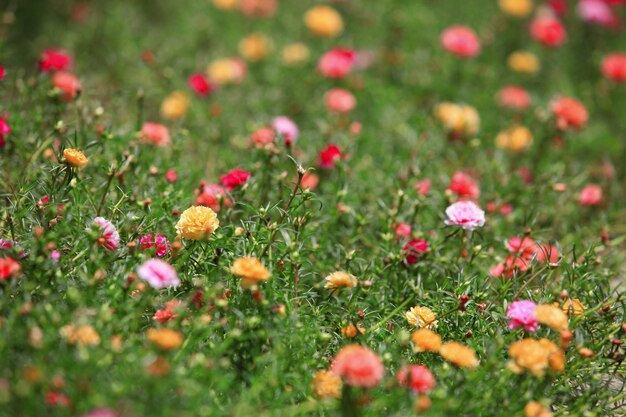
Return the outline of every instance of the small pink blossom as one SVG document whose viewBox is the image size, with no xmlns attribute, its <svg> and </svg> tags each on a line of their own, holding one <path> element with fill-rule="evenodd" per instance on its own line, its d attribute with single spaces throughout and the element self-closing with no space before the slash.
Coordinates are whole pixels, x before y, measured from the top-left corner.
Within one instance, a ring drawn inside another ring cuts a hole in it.
<svg viewBox="0 0 626 417">
<path fill-rule="evenodd" d="M 171 139 L 168 128 L 162 124 L 150 122 L 145 122 L 142 127 L 142 129 L 139 138 L 141 142 L 146 143 L 151 143 L 157 146 L 166 146 L 171 144 Z"/>
<path fill-rule="evenodd" d="M 63 71 L 71 68 L 73 64 L 72 57 L 66 52 L 62 50 L 54 48 L 50 48 L 43 51 L 39 65 L 40 71 L 45 72 Z"/>
<path fill-rule="evenodd" d="M 220 180 L 222 184 L 228 191 L 232 191 L 236 188 L 242 187 L 252 175 L 251 173 L 241 169 L 232 169 L 226 174 L 220 177 Z"/>
<path fill-rule="evenodd" d="M 530 332 L 536 332 L 538 323 L 535 313 L 536 305 L 534 302 L 527 300 L 517 301 L 513 302 L 508 306 L 506 315 L 510 320 L 508 325 L 509 329 L 515 329 L 521 327 Z"/>
<path fill-rule="evenodd" d="M 577 11 L 579 16 L 583 21 L 594 24 L 597 24 L 602 26 L 614 28 L 619 26 L 619 19 L 610 6 L 604 0 L 579 0 Z"/>
<path fill-rule="evenodd" d="M 150 286 L 156 289 L 160 289 L 179 286 L 180 282 L 177 276 L 175 269 L 170 265 L 168 263 L 157 258 L 153 258 L 146 261 L 140 266 L 137 271 L 140 278 L 148 282 Z"/>
<path fill-rule="evenodd" d="M 353 110 L 356 106 L 356 99 L 352 93 L 347 90 L 340 88 L 334 88 L 328 91 L 327 91 L 324 97 L 327 109 L 331 112 L 336 113 L 347 113 Z"/>
<path fill-rule="evenodd" d="M 111 222 L 107 220 L 102 217 L 96 217 L 93 221 L 99 228 L 101 232 L 98 242 L 100 244 L 106 249 L 110 251 L 116 251 L 119 247 L 120 242 L 120 238 L 117 230 Z"/>
<path fill-rule="evenodd" d="M 100 409 L 95 409 L 89 412 L 88 414 L 84 415 L 84 417 L 118 417 L 118 414 L 116 413 L 112 410 L 103 408 L 98 408 Z"/>
<path fill-rule="evenodd" d="M 451 26 L 442 32 L 440 39 L 442 47 L 448 52 L 463 58 L 471 58 L 477 56 L 480 52 L 481 49 L 480 42 L 475 32 L 470 28 L 466 26 Z"/>
<path fill-rule="evenodd" d="M 155 248 L 156 256 L 163 257 L 170 251 L 171 245 L 168 239 L 164 236 L 160 234 L 152 235 L 154 234 L 148 234 L 140 237 L 140 246 L 142 251 L 144 251 L 151 248 Z"/>
<path fill-rule="evenodd" d="M 426 366 L 420 365 L 412 365 L 401 367 L 396 376 L 397 381 L 402 385 L 407 387 L 412 391 L 418 394 L 426 394 L 432 390 L 435 387 L 436 383 L 435 379 L 432 373 Z"/>
<path fill-rule="evenodd" d="M 596 206 L 601 204 L 602 200 L 602 189 L 599 185 L 593 184 L 587 184 L 583 189 L 580 194 L 579 199 L 579 204 L 585 206 Z"/>
<path fill-rule="evenodd" d="M 217 85 L 209 80 L 204 74 L 200 73 L 192 74 L 188 79 L 188 84 L 191 89 L 199 96 L 206 97 L 212 94 L 216 89 Z"/>
<path fill-rule="evenodd" d="M 272 126 L 275 131 L 283 136 L 286 143 L 288 140 L 292 142 L 297 140 L 299 136 L 299 130 L 297 125 L 294 121 L 289 118 L 285 116 L 278 116 L 272 120 Z"/>
<path fill-rule="evenodd" d="M 414 187 L 418 194 L 424 196 L 428 195 L 430 193 L 431 185 L 431 180 L 429 179 L 424 179 L 417 182 Z"/>
<path fill-rule="evenodd" d="M 354 50 L 347 48 L 342 48 L 338 47 L 332 49 L 324 54 L 320 59 L 317 67 L 319 72 L 324 76 L 330 78 L 342 78 L 348 75 L 351 71 L 355 63 L 357 54 Z"/>
<path fill-rule="evenodd" d="M 208 184 L 204 181 L 201 181 L 199 187 L 195 190 L 196 200 L 196 205 L 200 205 L 208 207 L 217 212 L 219 212 L 222 205 L 228 207 L 233 203 L 227 196 L 227 192 L 226 188 L 218 184 Z"/>
<path fill-rule="evenodd" d="M 457 225 L 466 230 L 473 230 L 478 227 L 482 227 L 485 222 L 485 212 L 479 208 L 476 204 L 470 201 L 459 201 L 449 206 L 446 210 L 446 214 L 449 218 L 445 222 L 446 225 Z"/>
<path fill-rule="evenodd" d="M 398 225 L 397 225 L 395 229 L 395 236 L 396 240 L 405 239 L 406 239 L 410 238 L 412 229 L 410 225 L 406 223 L 402 223 Z"/>
<path fill-rule="evenodd" d="M 165 176 L 166 181 L 170 183 L 174 183 L 177 179 L 177 173 L 175 170 L 171 169 L 170 169 L 166 171 Z"/>
<path fill-rule="evenodd" d="M 458 195 L 459 197 L 473 199 L 473 200 L 477 199 L 480 195 L 480 189 L 478 185 L 474 179 L 468 175 L 461 171 L 457 171 L 453 176 L 449 185 L 448 189 Z"/>
</svg>

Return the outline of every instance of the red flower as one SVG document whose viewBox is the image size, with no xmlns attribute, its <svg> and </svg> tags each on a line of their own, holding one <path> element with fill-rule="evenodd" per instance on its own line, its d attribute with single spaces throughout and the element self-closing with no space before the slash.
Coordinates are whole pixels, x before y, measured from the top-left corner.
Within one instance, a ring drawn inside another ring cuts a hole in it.
<svg viewBox="0 0 626 417">
<path fill-rule="evenodd" d="M 626 82 L 626 53 L 614 53 L 612 54 L 608 54 L 603 58 L 601 66 L 603 75 L 608 79 L 620 83 Z"/>
<path fill-rule="evenodd" d="M 319 153 L 319 158 L 318 163 L 321 168 L 327 168 L 325 169 L 333 168 L 335 164 L 335 161 L 342 158 L 342 154 L 339 148 L 335 145 L 329 145 Z"/>
<path fill-rule="evenodd" d="M 479 54 L 481 49 L 480 42 L 477 36 L 473 30 L 466 26 L 451 26 L 445 30 L 441 35 L 440 40 L 442 46 L 446 51 L 463 58 L 471 58 Z"/>
<path fill-rule="evenodd" d="M 40 71 L 45 72 L 63 71 L 71 68 L 73 64 L 72 57 L 66 52 L 55 48 L 51 48 L 43 51 L 39 65 Z"/>
<path fill-rule="evenodd" d="M 451 191 L 455 193 L 460 197 L 465 197 L 476 200 L 480 195 L 480 190 L 476 182 L 469 176 L 461 171 L 457 171 L 453 176 L 450 184 L 448 188 Z"/>
<path fill-rule="evenodd" d="M 227 207 L 231 205 L 231 200 L 226 196 L 227 192 L 224 186 L 216 184 L 209 184 L 207 185 L 205 181 L 201 181 L 199 187 L 195 190 L 196 200 L 196 205 L 200 205 L 208 207 L 217 212 L 220 211 L 222 204 Z"/>
<path fill-rule="evenodd" d="M 204 97 L 208 96 L 214 92 L 217 86 L 210 81 L 204 74 L 200 73 L 192 74 L 188 79 L 188 84 L 193 91 L 197 94 Z"/>
<path fill-rule="evenodd" d="M 59 90 L 62 94 L 62 99 L 65 101 L 70 101 L 76 97 L 81 90 L 81 84 L 78 78 L 74 75 L 68 72 L 60 71 L 54 73 L 53 78 L 53 83 L 55 88 Z"/>
<path fill-rule="evenodd" d="M 4 147 L 5 143 L 5 135 L 8 135 L 11 131 L 11 130 L 8 124 L 4 119 L 0 117 L 0 148 Z"/>
<path fill-rule="evenodd" d="M 72 403 L 70 399 L 64 394 L 50 391 L 46 395 L 45 400 L 47 405 L 57 406 L 70 407 Z"/>
<path fill-rule="evenodd" d="M 571 127 L 579 130 L 584 128 L 588 120 L 588 113 L 585 107 L 578 100 L 567 97 L 563 97 L 556 100 L 551 103 L 551 109 L 556 119 L 557 127 L 561 130 L 566 130 Z"/>
<path fill-rule="evenodd" d="M 549 4 L 554 12 L 560 15 L 564 15 L 567 11 L 568 6 L 567 4 L 567 0 L 549 0 Z"/>
<path fill-rule="evenodd" d="M 435 378 L 431 372 L 426 366 L 420 365 L 409 365 L 401 368 L 396 375 L 397 381 L 402 385 L 407 387 L 417 394 L 426 394 L 432 390 L 436 384 Z"/>
<path fill-rule="evenodd" d="M 226 174 L 221 177 L 220 176 L 220 180 L 227 190 L 230 191 L 245 184 L 251 175 L 249 172 L 239 169 L 233 169 Z"/>
<path fill-rule="evenodd" d="M 171 183 L 175 182 L 177 179 L 177 173 L 175 170 L 171 169 L 170 169 L 166 171 L 165 176 L 166 181 L 170 182 Z"/>
<path fill-rule="evenodd" d="M 319 61 L 317 68 L 322 75 L 329 78 L 343 78 L 351 72 L 356 58 L 356 54 L 354 50 L 347 48 L 333 48 L 322 56 Z"/>
<path fill-rule="evenodd" d="M 536 40 L 545 46 L 554 48 L 559 46 L 565 42 L 567 35 L 564 27 L 559 20 L 553 17 L 546 16 L 537 18 L 531 23 L 530 30 L 531 36 Z"/>
<path fill-rule="evenodd" d="M 175 317 L 175 312 L 168 308 L 164 308 L 166 309 L 160 309 L 156 311 L 152 319 L 157 322 L 162 324 L 167 322 L 171 320 L 171 319 Z"/>
<path fill-rule="evenodd" d="M 21 265 L 16 261 L 9 257 L 0 258 L 0 281 L 4 281 L 11 277 L 15 276 L 19 273 L 21 269 Z"/>
<path fill-rule="evenodd" d="M 4 79 L 5 73 L 5 69 L 1 64 L 0 66 L 0 81 Z"/>
<path fill-rule="evenodd" d="M 426 240 L 421 239 L 417 239 L 409 242 L 403 247 L 403 251 L 405 256 L 406 262 L 409 264 L 413 264 L 417 263 L 419 258 L 428 252 L 428 244 Z"/>
</svg>

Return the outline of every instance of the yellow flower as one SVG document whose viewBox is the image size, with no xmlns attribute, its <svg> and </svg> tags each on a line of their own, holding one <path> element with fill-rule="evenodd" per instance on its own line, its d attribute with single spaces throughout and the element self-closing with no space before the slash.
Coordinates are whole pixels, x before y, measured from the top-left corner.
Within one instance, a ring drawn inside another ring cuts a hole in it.
<svg viewBox="0 0 626 417">
<path fill-rule="evenodd" d="M 548 366 L 556 372 L 561 372 L 564 370 L 565 358 L 563 351 L 555 344 L 550 340 L 543 338 L 539 340 L 528 338 L 512 343 L 509 347 L 509 356 L 513 359 L 509 364 L 509 368 L 516 373 L 523 373 L 526 369 L 535 376 L 543 376 Z"/>
<path fill-rule="evenodd" d="M 343 21 L 341 15 L 334 9 L 328 6 L 320 5 L 321 6 L 316 6 L 308 10 L 305 15 L 304 19 L 306 27 L 314 34 L 323 37 L 331 38 L 340 34 L 343 30 Z"/>
<path fill-rule="evenodd" d="M 436 314 L 427 307 L 414 306 L 410 310 L 404 314 L 410 324 L 422 328 L 437 328 Z"/>
<path fill-rule="evenodd" d="M 76 149 L 72 148 L 66 148 L 63 152 L 63 156 L 66 162 L 70 165 L 74 167 L 83 167 L 87 165 L 89 160 L 84 154 L 84 153 Z"/>
<path fill-rule="evenodd" d="M 175 91 L 162 101 L 160 112 L 162 116 L 167 119 L 177 119 L 181 118 L 185 116 L 188 110 L 190 102 L 189 97 L 184 93 L 180 91 Z"/>
<path fill-rule="evenodd" d="M 346 288 L 353 288 L 357 286 L 358 282 L 355 276 L 346 272 L 340 271 L 335 271 L 327 276 L 325 279 L 326 283 L 325 288 L 333 289 Z"/>
<path fill-rule="evenodd" d="M 442 338 L 437 334 L 431 330 L 426 328 L 423 328 L 416 331 L 411 335 L 411 339 L 413 343 L 415 352 L 437 352 L 440 350 L 442 343 Z"/>
<path fill-rule="evenodd" d="M 239 0 L 212 0 L 214 6 L 220 9 L 225 10 L 232 10 L 238 7 L 239 3 Z"/>
<path fill-rule="evenodd" d="M 540 324 L 541 323 L 547 325 L 556 331 L 560 331 L 568 329 L 568 317 L 561 309 L 556 306 L 549 304 L 543 304 L 537 306 L 535 310 L 535 314 Z"/>
<path fill-rule="evenodd" d="M 293 65 L 298 64 L 305 61 L 309 59 L 309 49 L 305 44 L 301 43 L 293 43 L 285 46 L 282 51 L 282 60 L 284 64 L 289 65 Z"/>
<path fill-rule="evenodd" d="M 501 10 L 505 13 L 511 16 L 516 17 L 524 17 L 528 16 L 531 12 L 533 8 L 533 0 L 499 0 L 498 3 Z"/>
<path fill-rule="evenodd" d="M 441 346 L 439 353 L 445 360 L 459 367 L 472 369 L 477 367 L 479 363 L 478 359 L 474 350 L 461 343 L 455 342 L 447 342 Z"/>
<path fill-rule="evenodd" d="M 513 152 L 519 152 L 528 148 L 532 143 L 533 137 L 529 129 L 523 126 L 515 125 L 499 133 L 496 139 L 496 146 L 501 149 L 507 149 Z"/>
<path fill-rule="evenodd" d="M 330 398 L 340 398 L 341 396 L 342 382 L 340 377 L 330 371 L 325 370 L 321 370 L 316 372 L 313 378 L 312 385 L 313 392 L 316 397 L 321 399 Z"/>
<path fill-rule="evenodd" d="M 201 240 L 210 236 L 219 226 L 219 221 L 215 212 L 210 208 L 203 206 L 193 206 L 184 211 L 181 215 L 179 220 L 175 226 L 178 238 L 182 238 L 194 240 Z"/>
<path fill-rule="evenodd" d="M 243 62 L 239 60 L 231 58 L 226 58 L 224 59 L 219 59 L 211 62 L 207 68 L 207 74 L 210 79 L 220 84 L 239 83 L 245 78 L 246 68 Z"/>
<path fill-rule="evenodd" d="M 529 401 L 524 408 L 524 417 L 552 417 L 553 415 L 548 407 L 539 402 L 535 401 Z"/>
<path fill-rule="evenodd" d="M 183 337 L 182 333 L 167 328 L 153 329 L 149 329 L 146 333 L 147 339 L 160 348 L 164 350 L 172 350 L 178 348 L 183 342 Z"/>
<path fill-rule="evenodd" d="M 100 338 L 97 332 L 92 326 L 88 325 L 84 325 L 76 326 L 72 324 L 64 326 L 60 329 L 60 333 L 62 337 L 66 339 L 68 343 L 73 344 L 77 344 L 83 346 L 94 346 L 100 344 Z"/>
<path fill-rule="evenodd" d="M 233 274 L 242 278 L 240 285 L 245 289 L 250 289 L 256 286 L 259 281 L 268 280 L 270 277 L 270 272 L 256 257 L 244 257 L 236 259 L 230 269 Z"/>
<path fill-rule="evenodd" d="M 264 59 L 272 49 L 272 43 L 266 36 L 260 33 L 254 33 L 245 37 L 239 42 L 238 49 L 241 55 L 248 60 L 254 62 L 260 61 Z"/>
<path fill-rule="evenodd" d="M 528 52 L 522 51 L 516 51 L 509 55 L 507 62 L 509 68 L 514 71 L 524 73 L 530 74 L 534 74 L 538 72 L 540 68 L 540 64 L 538 58 L 533 54 Z"/>
<path fill-rule="evenodd" d="M 565 300 L 562 306 L 562 310 L 569 316 L 577 316 L 583 313 L 586 308 L 579 299 L 575 298 Z"/>
<path fill-rule="evenodd" d="M 477 133 L 480 126 L 480 118 L 478 113 L 474 107 L 463 104 L 448 103 L 444 102 L 436 106 L 435 111 L 435 116 L 441 123 L 445 130 L 461 135 L 471 136 Z"/>
</svg>

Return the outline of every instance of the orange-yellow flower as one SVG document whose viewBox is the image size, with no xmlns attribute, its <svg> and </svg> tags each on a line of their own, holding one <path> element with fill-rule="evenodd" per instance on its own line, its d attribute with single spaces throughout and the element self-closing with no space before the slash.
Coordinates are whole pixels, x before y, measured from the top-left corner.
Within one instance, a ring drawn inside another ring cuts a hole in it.
<svg viewBox="0 0 626 417">
<path fill-rule="evenodd" d="M 355 325 L 351 324 L 341 329 L 341 335 L 345 337 L 352 338 L 358 335 L 359 334 L 364 334 L 366 330 L 365 328 L 360 325 Z"/>
<path fill-rule="evenodd" d="M 405 315 L 409 323 L 415 326 L 422 328 L 433 328 L 437 327 L 436 314 L 431 310 L 427 307 L 415 306 L 405 313 Z"/>
<path fill-rule="evenodd" d="M 480 117 L 477 111 L 474 107 L 468 105 L 443 102 L 437 105 L 434 112 L 436 117 L 447 131 L 457 133 L 455 134 L 470 136 L 475 134 L 478 132 L 480 125 Z"/>
<path fill-rule="evenodd" d="M 415 352 L 437 352 L 440 350 L 442 343 L 442 338 L 437 334 L 431 330 L 426 328 L 423 328 L 416 331 L 411 335 L 411 339 L 413 343 Z"/>
<path fill-rule="evenodd" d="M 305 61 L 309 58 L 309 49 L 305 44 L 301 43 L 293 43 L 285 46 L 282 51 L 282 60 L 284 64 L 289 65 L 295 65 Z"/>
<path fill-rule="evenodd" d="M 210 236 L 219 226 L 219 221 L 215 212 L 210 208 L 203 206 L 193 206 L 184 211 L 181 215 L 179 220 L 175 226 L 178 238 L 182 238 L 194 240 L 201 240 Z"/>
<path fill-rule="evenodd" d="M 557 331 L 567 330 L 568 326 L 568 318 L 566 314 L 559 308 L 553 305 L 549 304 L 543 304 L 537 306 L 535 310 L 535 314 L 537 318 L 538 322 L 546 325 Z"/>
<path fill-rule="evenodd" d="M 479 362 L 474 350 L 464 344 L 456 342 L 447 342 L 441 346 L 439 353 L 445 360 L 459 367 L 472 369 L 478 367 Z"/>
<path fill-rule="evenodd" d="M 256 257 L 243 257 L 235 260 L 231 268 L 231 273 L 242 278 L 240 284 L 243 289 L 250 289 L 256 286 L 259 281 L 269 280 L 270 276 L 270 272 Z"/>
<path fill-rule="evenodd" d="M 212 0 L 213 4 L 218 8 L 224 10 L 232 10 L 238 7 L 239 5 L 239 0 Z"/>
<path fill-rule="evenodd" d="M 340 377 L 330 371 L 324 370 L 320 370 L 315 373 L 312 383 L 313 392 L 316 397 L 321 399 L 330 398 L 340 398 L 341 396 L 342 382 Z"/>
<path fill-rule="evenodd" d="M 531 74 L 534 74 L 538 72 L 540 68 L 540 64 L 538 58 L 533 54 L 528 52 L 522 51 L 517 51 L 508 56 L 507 63 L 508 67 L 512 70 L 516 72 Z"/>
<path fill-rule="evenodd" d="M 238 49 L 241 55 L 248 60 L 254 62 L 261 61 L 268 55 L 272 48 L 272 41 L 264 35 L 260 33 L 254 33 L 245 37 L 239 42 Z"/>
<path fill-rule="evenodd" d="M 148 340 L 160 348 L 164 350 L 172 350 L 177 348 L 181 345 L 183 341 L 183 337 L 182 333 L 167 328 L 153 329 L 148 330 L 146 334 Z"/>
<path fill-rule="evenodd" d="M 304 19 L 306 27 L 314 34 L 323 37 L 331 38 L 340 34 L 343 30 L 343 21 L 341 15 L 334 9 L 328 6 L 320 5 L 321 6 L 316 6 L 308 10 L 305 15 Z"/>
<path fill-rule="evenodd" d="M 87 165 L 89 161 L 85 154 L 79 150 L 72 148 L 66 148 L 63 152 L 63 156 L 66 162 L 70 165 L 74 167 L 83 167 Z"/>
<path fill-rule="evenodd" d="M 549 408 L 543 404 L 539 402 L 535 401 L 529 401 L 524 408 L 524 417 L 552 417 L 553 415 Z"/>
<path fill-rule="evenodd" d="M 565 300 L 562 306 L 562 310 L 569 316 L 577 316 L 583 313 L 586 308 L 582 302 L 578 298 L 569 299 Z"/>
<path fill-rule="evenodd" d="M 532 134 L 528 128 L 520 125 L 515 125 L 499 133 L 496 138 L 495 142 L 497 147 L 501 149 L 506 149 L 515 152 L 520 152 L 528 148 L 532 144 L 533 140 Z"/>
<path fill-rule="evenodd" d="M 327 276 L 325 279 L 326 283 L 325 288 L 333 289 L 346 288 L 353 288 L 357 286 L 358 282 L 355 276 L 346 272 L 342 271 L 335 271 Z"/>
<path fill-rule="evenodd" d="M 524 17 L 528 16 L 531 12 L 533 8 L 533 0 L 499 0 L 498 3 L 501 10 L 505 13 L 511 16 L 516 17 Z"/>
<path fill-rule="evenodd" d="M 60 333 L 62 337 L 66 339 L 68 343 L 72 344 L 76 344 L 84 346 L 92 346 L 99 345 L 100 341 L 100 337 L 96 331 L 92 326 L 88 325 L 82 325 L 78 326 L 71 324 L 64 326 L 60 329 Z"/>
<path fill-rule="evenodd" d="M 557 372 L 563 372 L 565 364 L 565 357 L 563 352 L 558 346 L 548 339 L 543 338 L 538 340 L 527 338 L 513 343 L 509 347 L 509 356 L 513 359 L 509 364 L 509 368 L 516 373 L 522 373 L 526 370 L 535 376 L 542 376 L 548 367 Z"/>
<path fill-rule="evenodd" d="M 167 119 L 179 119 L 185 116 L 188 110 L 190 103 L 188 95 L 180 91 L 175 91 L 165 98 L 161 105 L 160 111 L 162 116 Z"/>
</svg>

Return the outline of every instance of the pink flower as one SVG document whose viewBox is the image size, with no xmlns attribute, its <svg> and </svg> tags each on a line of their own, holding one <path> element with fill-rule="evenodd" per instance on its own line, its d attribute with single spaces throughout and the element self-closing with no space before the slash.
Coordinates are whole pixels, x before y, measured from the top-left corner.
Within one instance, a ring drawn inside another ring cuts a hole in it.
<svg viewBox="0 0 626 417">
<path fill-rule="evenodd" d="M 120 238 L 116 228 L 111 222 L 107 220 L 102 217 L 96 217 L 92 222 L 97 225 L 100 230 L 100 236 L 98 239 L 98 243 L 106 249 L 110 251 L 116 251 L 119 247 L 120 242 Z"/>
<path fill-rule="evenodd" d="M 510 85 L 502 88 L 498 94 L 498 100 L 501 106 L 511 109 L 521 111 L 525 110 L 530 106 L 531 102 L 530 96 L 526 90 L 518 86 Z"/>
<path fill-rule="evenodd" d="M 140 278 L 148 282 L 150 286 L 156 289 L 160 289 L 179 286 L 180 282 L 177 276 L 175 269 L 170 265 L 168 263 L 157 258 L 153 258 L 146 261 L 140 266 L 137 271 Z"/>
<path fill-rule="evenodd" d="M 165 174 L 165 177 L 166 181 L 172 183 L 176 181 L 177 179 L 177 173 L 176 171 L 172 169 L 168 169 Z"/>
<path fill-rule="evenodd" d="M 564 43 L 567 37 L 567 35 L 564 27 L 556 17 L 542 16 L 533 20 L 530 27 L 530 32 L 532 37 L 543 45 L 552 48 L 557 47 Z"/>
<path fill-rule="evenodd" d="M 50 253 L 50 257 L 51 259 L 56 261 L 56 260 L 60 259 L 61 255 L 61 253 L 60 252 L 55 250 Z"/>
<path fill-rule="evenodd" d="M 275 132 L 273 128 L 269 127 L 264 127 L 259 129 L 252 133 L 251 138 L 252 143 L 258 148 L 262 148 L 272 143 L 273 143 L 275 136 Z"/>
<path fill-rule="evenodd" d="M 430 192 L 431 184 L 431 180 L 429 179 L 424 179 L 417 182 L 414 187 L 418 194 L 419 194 L 423 196 L 428 195 Z"/>
<path fill-rule="evenodd" d="M 302 189 L 306 189 L 313 190 L 318 186 L 319 182 L 319 178 L 315 173 L 307 171 L 303 176 L 300 185 Z"/>
<path fill-rule="evenodd" d="M 45 72 L 63 71 L 71 68 L 73 64 L 72 57 L 66 52 L 59 49 L 51 48 L 43 51 L 39 65 L 40 71 Z"/>
<path fill-rule="evenodd" d="M 531 238 L 527 236 L 521 237 L 513 237 L 508 240 L 506 245 L 508 250 L 512 253 L 520 255 L 526 258 L 532 258 L 536 252 L 537 245 L 535 241 Z"/>
<path fill-rule="evenodd" d="M 619 18 L 605 1 L 601 0 L 580 0 L 578 4 L 577 12 L 580 18 L 585 22 L 597 24 L 602 26 L 615 28 L 619 26 Z"/>
<path fill-rule="evenodd" d="M 599 185 L 591 184 L 587 184 L 583 189 L 580 194 L 579 199 L 579 204 L 585 206 L 596 206 L 600 204 L 602 200 L 602 189 Z"/>
<path fill-rule="evenodd" d="M 516 301 L 509 304 L 506 315 L 510 320 L 508 324 L 509 329 L 516 329 L 520 327 L 524 327 L 524 329 L 530 332 L 537 332 L 538 321 L 535 315 L 536 304 L 534 302 L 527 300 L 522 301 Z"/>
<path fill-rule="evenodd" d="M 231 191 L 236 188 L 243 186 L 251 176 L 251 173 L 244 170 L 238 169 L 233 169 L 226 174 L 220 177 L 221 184 L 225 186 L 228 191 Z"/>
<path fill-rule="evenodd" d="M 384 373 L 384 368 L 381 360 L 376 353 L 364 346 L 352 344 L 344 347 L 337 353 L 331 364 L 331 371 L 342 378 L 348 385 L 365 388 L 373 388 L 382 380 Z"/>
<path fill-rule="evenodd" d="M 560 256 L 560 252 L 559 252 L 558 248 L 552 245 L 547 244 L 545 245 L 537 245 L 536 258 L 538 263 L 542 263 L 547 262 L 553 264 L 557 263 Z"/>
<path fill-rule="evenodd" d="M 334 88 L 326 92 L 325 97 L 325 103 L 327 108 L 330 112 L 337 113 L 347 113 L 351 111 L 355 108 L 356 104 L 356 98 L 347 90 L 340 88 Z"/>
<path fill-rule="evenodd" d="M 412 229 L 410 225 L 406 223 L 402 223 L 398 225 L 397 225 L 395 229 L 395 236 L 396 240 L 405 239 L 406 239 L 410 238 Z"/>
<path fill-rule="evenodd" d="M 475 200 L 480 196 L 480 190 L 476 182 L 468 175 L 461 171 L 457 171 L 453 176 L 449 185 L 448 189 L 456 194 L 460 197 L 464 197 L 469 198 Z"/>
<path fill-rule="evenodd" d="M 402 385 L 407 387 L 416 394 L 426 394 L 434 388 L 436 384 L 435 378 L 431 372 L 426 366 L 420 365 L 411 365 L 400 368 L 396 376 L 397 381 Z"/>
<path fill-rule="evenodd" d="M 459 201 L 449 206 L 446 210 L 446 214 L 449 218 L 445 222 L 446 225 L 457 225 L 466 230 L 473 230 L 478 227 L 482 227 L 485 222 L 485 213 L 474 203 L 470 201 Z"/>
<path fill-rule="evenodd" d="M 479 39 L 473 30 L 466 26 L 451 26 L 442 32 L 440 39 L 442 47 L 448 52 L 463 58 L 471 58 L 477 56 L 480 52 L 481 48 Z"/>
<path fill-rule="evenodd" d="M 145 122 L 140 133 L 139 140 L 144 143 L 151 143 L 157 146 L 166 146 L 171 144 L 171 139 L 168 128 L 162 124 L 150 122 Z"/>
<path fill-rule="evenodd" d="M 101 409 L 95 409 L 91 411 L 83 417 L 118 417 L 118 415 L 113 411 L 109 409 L 99 408 Z"/>
<path fill-rule="evenodd" d="M 162 257 L 166 255 L 169 251 L 171 247 L 170 243 L 166 237 L 160 234 L 154 235 L 148 234 L 140 237 L 140 246 L 142 251 L 144 251 L 151 248 L 155 248 L 157 256 Z"/>
<path fill-rule="evenodd" d="M 290 143 L 298 139 L 299 135 L 299 130 L 297 125 L 294 121 L 289 118 L 285 116 L 280 116 L 272 119 L 272 126 L 275 131 L 280 134 L 284 137 L 285 142 L 290 141 Z"/>
<path fill-rule="evenodd" d="M 5 70 L 4 66 L 0 65 L 0 81 L 2 81 L 4 79 L 5 75 Z"/>
<path fill-rule="evenodd" d="M 211 95 L 217 87 L 217 85 L 211 82 L 203 73 L 197 73 L 190 76 L 187 81 L 190 88 L 198 95 L 204 97 Z"/>
<path fill-rule="evenodd" d="M 588 113 L 585 107 L 576 99 L 568 97 L 562 97 L 555 100 L 551 104 L 551 109 L 556 119 L 557 127 L 561 130 L 565 130 L 572 128 L 579 130 L 584 128 L 586 126 L 588 119 Z"/>
<path fill-rule="evenodd" d="M 10 127 L 6 121 L 1 117 L 0 118 L 0 148 L 4 147 L 5 143 L 5 136 L 9 134 L 11 131 Z"/>
<path fill-rule="evenodd" d="M 207 185 L 205 181 L 201 181 L 199 187 L 195 190 L 196 200 L 196 205 L 200 205 L 208 207 L 217 212 L 219 212 L 222 204 L 227 207 L 232 204 L 231 200 L 227 196 L 227 192 L 225 188 L 218 184 L 209 184 Z"/>
<path fill-rule="evenodd" d="M 335 145 L 329 145 L 319 153 L 318 165 L 322 168 L 329 169 L 334 167 L 336 161 L 342 158 L 342 154 L 339 148 Z"/>
<path fill-rule="evenodd" d="M 417 263 L 419 258 L 424 255 L 428 252 L 428 244 L 426 240 L 421 239 L 417 239 L 409 242 L 403 247 L 404 254 L 407 264 L 413 264 Z"/>
<path fill-rule="evenodd" d="M 612 53 L 604 56 L 601 66 L 603 75 L 608 79 L 620 83 L 626 82 L 626 53 Z"/>
<path fill-rule="evenodd" d="M 330 78 L 343 78 L 351 72 L 356 60 L 356 53 L 354 50 L 347 48 L 333 48 L 322 56 L 319 61 L 317 67 L 319 72 L 324 76 Z"/>
<path fill-rule="evenodd" d="M 60 71 L 54 73 L 52 80 L 54 87 L 59 90 L 62 94 L 62 99 L 65 101 L 70 101 L 74 99 L 78 94 L 81 90 L 81 84 L 78 78 L 74 75 L 68 72 Z"/>
</svg>

